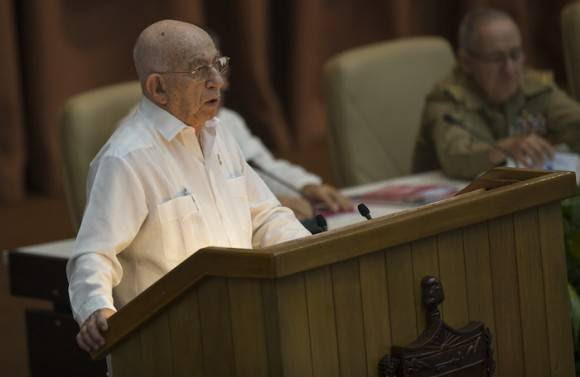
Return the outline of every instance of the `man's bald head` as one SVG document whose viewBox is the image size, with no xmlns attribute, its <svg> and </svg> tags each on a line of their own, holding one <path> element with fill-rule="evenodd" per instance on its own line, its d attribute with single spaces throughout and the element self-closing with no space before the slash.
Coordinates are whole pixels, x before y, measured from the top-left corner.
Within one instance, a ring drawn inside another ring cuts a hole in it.
<svg viewBox="0 0 580 377">
<path fill-rule="evenodd" d="M 170 20 L 163 20 L 155 23 L 146 28 L 137 39 L 134 50 L 134 60 L 144 96 L 182 122 L 200 132 L 203 128 L 206 122 L 216 116 L 219 105 L 220 91 L 224 84 L 222 76 L 215 63 L 219 55 L 211 38 L 205 31 L 194 25 L 183 22 Z M 202 77 L 191 72 L 195 69 L 197 73 L 202 72 Z"/>
<path fill-rule="evenodd" d="M 133 53 L 134 62 L 138 77 L 143 85 L 148 76 L 152 73 L 174 71 L 183 71 L 192 68 L 188 65 L 196 58 L 195 54 L 199 51 L 207 51 L 215 48 L 211 39 L 207 33 L 202 29 L 192 24 L 184 22 L 172 20 L 162 20 L 151 25 L 141 32 L 136 42 Z"/>
</svg>

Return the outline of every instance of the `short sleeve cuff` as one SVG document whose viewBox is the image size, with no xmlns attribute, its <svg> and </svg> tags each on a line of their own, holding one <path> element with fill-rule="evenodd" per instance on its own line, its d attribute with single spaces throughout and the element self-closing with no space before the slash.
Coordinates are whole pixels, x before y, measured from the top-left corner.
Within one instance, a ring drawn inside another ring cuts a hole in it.
<svg viewBox="0 0 580 377">
<path fill-rule="evenodd" d="M 296 187 L 298 187 L 301 191 L 305 186 L 310 185 L 320 185 L 322 182 L 321 178 L 308 174 L 310 175 L 304 177 L 296 182 Z"/>
<path fill-rule="evenodd" d="M 90 315 L 94 312 L 99 309 L 107 308 L 116 311 L 116 309 L 113 304 L 112 299 L 108 299 L 99 295 L 98 297 L 94 297 L 87 300 L 79 311 L 74 313 L 74 317 L 80 327 Z"/>
</svg>

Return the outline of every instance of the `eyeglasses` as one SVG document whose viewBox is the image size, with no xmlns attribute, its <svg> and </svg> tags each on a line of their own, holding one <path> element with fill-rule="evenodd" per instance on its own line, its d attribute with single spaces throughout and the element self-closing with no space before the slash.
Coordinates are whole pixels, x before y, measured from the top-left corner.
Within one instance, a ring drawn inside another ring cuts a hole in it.
<svg viewBox="0 0 580 377">
<path fill-rule="evenodd" d="M 483 54 L 470 50 L 468 51 L 472 56 L 481 61 L 485 63 L 495 64 L 499 65 L 505 63 L 509 60 L 515 63 L 521 62 L 524 56 L 523 48 L 519 47 L 516 47 L 507 52 L 500 52 L 488 54 Z"/>
<path fill-rule="evenodd" d="M 222 56 L 217 59 L 212 63 L 207 65 L 203 65 L 196 67 L 189 71 L 175 71 L 161 72 L 164 74 L 189 74 L 194 80 L 199 81 L 206 81 L 210 79 L 212 75 L 212 69 L 215 69 L 222 77 L 226 75 L 229 70 L 229 66 L 230 58 L 226 56 Z"/>
</svg>

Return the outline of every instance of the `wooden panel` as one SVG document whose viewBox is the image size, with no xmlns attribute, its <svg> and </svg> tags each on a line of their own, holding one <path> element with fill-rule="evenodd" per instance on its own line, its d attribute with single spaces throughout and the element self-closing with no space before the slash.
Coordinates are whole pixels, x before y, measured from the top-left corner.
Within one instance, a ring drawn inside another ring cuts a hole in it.
<svg viewBox="0 0 580 377">
<path fill-rule="evenodd" d="M 145 375 L 143 369 L 141 349 L 141 341 L 139 332 L 136 332 L 128 336 L 126 340 L 118 345 L 111 354 L 111 367 L 115 377 L 132 377 Z"/>
<path fill-rule="evenodd" d="M 310 333 L 310 340 L 312 352 L 313 372 L 313 376 L 339 376 L 339 371 L 338 350 L 336 330 L 335 315 L 333 295 L 332 277 L 329 267 L 308 271 L 305 275 L 306 292 Z"/>
<path fill-rule="evenodd" d="M 268 352 L 268 360 L 269 376 L 283 376 L 280 338 L 279 317 L 277 292 L 275 279 L 267 279 L 261 280 L 261 284 L 263 307 L 263 311 L 266 345 Z"/>
<path fill-rule="evenodd" d="M 525 376 L 521 323 L 521 316 L 519 300 L 518 274 L 516 261 L 513 216 L 506 216 L 493 221 L 488 224 L 490 248 L 490 262 L 492 278 L 495 324 L 495 332 L 492 334 L 496 340 L 496 347 L 494 351 L 494 358 L 496 362 L 498 376 Z"/>
<path fill-rule="evenodd" d="M 349 261 L 338 263 L 332 266 L 332 277 L 333 281 L 338 345 L 340 365 L 340 376 L 343 377 L 367 375 L 367 366 L 363 322 L 361 291 L 358 260 L 354 259 Z"/>
<path fill-rule="evenodd" d="M 235 367 L 234 362 L 230 316 L 229 297 L 226 278 L 211 277 L 202 281 L 198 289 L 198 296 L 200 312 L 202 340 L 204 375 L 213 376 L 233 376 Z"/>
<path fill-rule="evenodd" d="M 304 273 L 294 275 L 277 280 L 277 292 L 279 316 L 279 321 L 283 376 L 286 377 L 304 377 L 313 376 L 312 369 L 312 363 L 309 328 L 308 321 L 308 312 L 305 291 Z"/>
<path fill-rule="evenodd" d="M 379 252 L 361 257 L 359 259 L 361 290 L 367 357 L 367 368 L 368 376 L 376 376 L 377 365 L 380 360 L 386 353 L 390 353 L 391 342 L 389 310 L 389 300 L 387 290 L 386 267 L 384 252 Z"/>
<path fill-rule="evenodd" d="M 494 180 L 500 179 L 505 183 L 519 182 L 481 193 L 476 191 L 424 206 L 415 210 L 400 213 L 345 227 L 338 232 L 331 232 L 269 247 L 250 253 L 244 250 L 217 248 L 208 248 L 195 253 L 173 270 L 148 288 L 147 293 L 136 297 L 110 319 L 111 329 L 106 335 L 106 344 L 100 351 L 90 354 L 96 358 L 102 357 L 121 339 L 171 303 L 178 296 L 196 284 L 198 280 L 207 275 L 235 277 L 256 277 L 269 278 L 282 277 L 358 257 L 390 247 L 463 227 L 467 224 L 475 224 L 528 208 L 562 199 L 575 193 L 575 177 L 573 173 L 565 172 L 548 173 L 528 172 L 504 168 L 493 170 L 502 172 L 498 175 L 494 173 Z"/>
<path fill-rule="evenodd" d="M 194 289 L 176 302 L 169 310 L 169 325 L 173 346 L 173 368 L 174 376 L 178 377 L 203 376 L 203 368 L 201 334 L 197 293 Z"/>
<path fill-rule="evenodd" d="M 234 352 L 237 377 L 252 376 L 268 376 L 268 366 L 266 341 L 263 314 L 261 291 L 260 283 L 255 279 L 228 279 L 228 285 L 229 291 Z"/>
<path fill-rule="evenodd" d="M 387 274 L 389 305 L 389 314 L 391 325 L 391 339 L 393 345 L 403 346 L 413 341 L 418 335 L 416 320 L 416 311 L 414 295 L 414 283 L 411 250 L 409 245 L 403 245 L 386 250 L 386 256 Z"/>
<path fill-rule="evenodd" d="M 328 232 L 305 240 L 311 241 L 290 251 L 287 244 L 273 246 L 265 249 L 276 254 L 276 276 L 282 276 L 319 267 L 412 241 L 433 236 L 469 225 L 481 223 L 502 216 L 574 195 L 575 191 L 575 179 L 572 173 L 552 173 L 548 175 L 536 172 L 524 173 L 523 176 L 535 175 L 535 177 L 523 182 L 517 182 L 521 172 L 513 170 L 505 170 L 501 179 L 507 186 L 483 192 L 475 191 L 423 206 L 417 209 L 398 213 L 345 227 L 339 232 Z M 507 178 L 513 174 L 515 179 Z"/>
<path fill-rule="evenodd" d="M 140 331 L 142 358 L 141 362 L 143 370 L 143 376 L 157 377 L 158 376 L 173 376 L 172 342 L 169 327 L 168 313 L 163 313 L 152 319 L 146 326 L 144 326 Z"/>
<path fill-rule="evenodd" d="M 29 360 L 25 318 L 26 309 L 42 309 L 51 310 L 52 304 L 48 301 L 15 297 L 10 294 L 11 287 L 10 278 L 13 273 L 10 269 L 10 264 L 8 260 L 8 250 L 2 250 L 9 245 L 5 241 L 0 248 L 0 307 L 2 311 L 0 318 L 0 360 L 0 371 L 10 371 L 11 377 L 22 377 L 30 375 Z M 40 230 L 45 231 L 47 229 L 37 229 L 31 226 L 21 228 L 23 235 L 37 237 Z M 2 226 L 3 231 L 0 238 L 11 237 L 16 236 L 6 230 L 12 227 Z M 9 224 L 14 221 L 14 217 L 10 216 L 4 218 L 0 215 L 0 224 Z M 0 211 L 4 213 L 19 209 L 19 206 L 11 207 L 4 206 Z M 25 279 L 31 280 L 32 274 L 21 275 Z M 21 214 L 23 224 L 29 217 Z M 59 276 L 66 278 L 61 269 Z M 36 229 L 30 233 L 29 229 Z M 68 294 L 64 291 L 68 299 Z M 64 213 L 60 211 L 56 213 Z"/>
<path fill-rule="evenodd" d="M 539 242 L 537 209 L 530 209 L 514 214 L 514 222 L 517 262 L 519 279 L 521 319 L 525 362 L 526 368 L 526 376 L 548 376 L 550 367 L 548 352 L 548 339 L 547 335 L 544 290 L 544 281 L 542 267 L 542 262 Z M 570 323 L 568 318 L 566 323 Z"/>
<path fill-rule="evenodd" d="M 416 311 L 417 328 L 420 334 L 426 327 L 425 312 L 422 302 L 421 293 L 421 281 L 425 276 L 430 275 L 439 278 L 439 272 L 436 237 L 430 237 L 412 243 L 413 283 Z"/>
<path fill-rule="evenodd" d="M 443 233 L 437 237 L 437 243 L 439 262 L 440 280 L 444 288 L 445 300 L 442 305 L 444 314 L 444 319 L 447 324 L 453 327 L 458 328 L 464 326 L 469 320 L 467 298 L 467 292 L 465 270 L 465 260 L 463 248 L 463 239 L 461 230 Z"/>
<path fill-rule="evenodd" d="M 546 302 L 549 352 L 552 376 L 573 376 L 574 363 L 572 339 L 569 326 L 566 326 L 570 317 L 570 303 L 567 291 L 567 273 L 565 255 L 564 238 L 562 224 L 562 216 L 560 203 L 555 203 L 539 208 L 540 241 L 543 265 L 544 287 Z"/>
<path fill-rule="evenodd" d="M 493 307 L 493 289 L 491 279 L 489 242 L 488 228 L 486 223 L 481 223 L 464 228 L 463 234 L 464 240 L 464 250 L 466 270 L 469 316 L 470 320 L 481 320 L 491 330 L 492 334 L 496 333 L 494 312 Z M 493 348 L 498 349 L 495 336 L 493 339 Z"/>
</svg>

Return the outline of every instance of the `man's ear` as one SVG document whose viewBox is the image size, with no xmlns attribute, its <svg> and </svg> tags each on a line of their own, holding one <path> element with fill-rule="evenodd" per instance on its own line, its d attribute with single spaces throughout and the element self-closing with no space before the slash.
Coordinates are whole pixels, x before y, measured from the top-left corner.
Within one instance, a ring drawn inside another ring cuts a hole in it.
<svg viewBox="0 0 580 377">
<path fill-rule="evenodd" d="M 145 85 L 145 89 L 148 96 L 151 100 L 157 104 L 162 106 L 167 105 L 169 99 L 167 94 L 166 83 L 163 77 L 159 73 L 155 73 L 149 75 L 146 80 Z"/>
<path fill-rule="evenodd" d="M 459 49 L 457 55 L 459 64 L 464 72 L 468 73 L 472 73 L 472 69 L 473 59 L 465 49 Z"/>
</svg>

